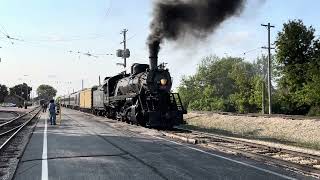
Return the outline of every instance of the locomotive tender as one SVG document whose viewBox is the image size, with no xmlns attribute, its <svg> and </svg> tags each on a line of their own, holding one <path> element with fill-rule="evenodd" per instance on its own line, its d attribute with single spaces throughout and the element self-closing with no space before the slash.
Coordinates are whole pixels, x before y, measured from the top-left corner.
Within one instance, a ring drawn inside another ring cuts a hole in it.
<svg viewBox="0 0 320 180">
<path fill-rule="evenodd" d="M 171 93 L 172 81 L 169 71 L 165 68 L 164 64 L 157 66 L 157 57 L 150 57 L 150 65 L 146 64 L 140 64 L 136 63 L 132 65 L 130 74 L 125 73 L 121 73 L 115 76 L 105 78 L 103 84 L 100 86 L 87 89 L 62 97 L 60 102 L 64 106 L 85 111 L 89 111 L 95 114 L 107 116 L 109 118 L 125 121 L 131 123 L 139 124 L 143 126 L 159 128 L 169 128 L 183 123 L 183 116 L 186 112 L 182 105 L 179 93 Z"/>
</svg>

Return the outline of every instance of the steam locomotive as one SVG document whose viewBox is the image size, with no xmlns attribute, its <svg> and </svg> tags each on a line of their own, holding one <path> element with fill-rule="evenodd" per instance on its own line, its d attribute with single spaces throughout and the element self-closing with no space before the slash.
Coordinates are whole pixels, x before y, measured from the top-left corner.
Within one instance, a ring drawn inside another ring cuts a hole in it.
<svg viewBox="0 0 320 180">
<path fill-rule="evenodd" d="M 164 64 L 157 65 L 158 57 L 150 57 L 150 65 L 146 64 L 140 64 L 136 63 L 132 65 L 130 75 L 124 72 L 112 77 L 106 77 L 102 85 L 98 87 L 87 89 L 62 97 L 61 96 L 60 102 L 63 106 L 81 110 L 84 111 L 89 111 L 95 114 L 107 116 L 109 118 L 115 119 L 154 128 L 169 128 L 183 123 L 183 114 L 187 113 L 182 104 L 179 94 L 171 92 L 172 84 L 172 80 L 168 69 L 166 69 Z"/>
</svg>

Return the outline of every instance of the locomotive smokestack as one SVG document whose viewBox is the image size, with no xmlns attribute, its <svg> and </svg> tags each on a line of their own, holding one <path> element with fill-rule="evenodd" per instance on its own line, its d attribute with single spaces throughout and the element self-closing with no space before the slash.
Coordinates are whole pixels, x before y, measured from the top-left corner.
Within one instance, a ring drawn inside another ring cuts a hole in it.
<svg viewBox="0 0 320 180">
<path fill-rule="evenodd" d="M 158 65 L 158 57 L 156 56 L 151 56 L 149 57 L 150 65 L 150 69 L 152 70 L 156 70 Z"/>
<path fill-rule="evenodd" d="M 190 36 L 194 37 L 197 39 L 205 39 L 224 21 L 232 16 L 240 14 L 246 0 L 155 0 L 154 3 L 153 18 L 150 26 L 151 32 L 146 43 L 148 44 L 150 57 L 157 57 L 159 52 L 161 43 L 165 40 L 169 40 L 176 41 L 184 37 L 188 38 Z"/>
</svg>

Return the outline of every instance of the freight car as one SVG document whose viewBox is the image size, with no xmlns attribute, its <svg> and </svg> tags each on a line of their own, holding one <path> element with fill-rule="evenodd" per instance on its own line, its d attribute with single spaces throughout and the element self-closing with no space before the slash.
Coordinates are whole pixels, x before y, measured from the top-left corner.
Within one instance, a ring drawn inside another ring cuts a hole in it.
<svg viewBox="0 0 320 180">
<path fill-rule="evenodd" d="M 76 92 L 68 95 L 62 96 L 60 98 L 60 103 L 62 107 L 68 107 L 66 108 L 76 109 L 78 110 L 80 106 L 80 92 Z"/>
<path fill-rule="evenodd" d="M 39 101 L 39 105 L 42 106 L 48 102 L 44 99 L 40 99 Z"/>
<path fill-rule="evenodd" d="M 92 110 L 92 105 L 93 97 L 92 88 L 86 88 L 88 89 L 81 90 L 80 93 L 80 110 L 82 111 L 91 112 Z"/>
<path fill-rule="evenodd" d="M 92 113 L 96 115 L 104 116 L 105 114 L 105 96 L 102 85 L 98 87 L 93 87 L 92 90 L 93 101 L 92 106 Z"/>
<path fill-rule="evenodd" d="M 71 94 L 63 96 L 60 97 L 60 100 L 61 106 L 73 109 L 80 110 L 85 112 L 89 112 L 98 115 L 104 115 L 105 110 L 104 107 L 104 96 L 105 98 L 103 91 L 102 86 L 99 87 L 95 86 L 91 88 L 87 88 L 77 92 L 75 92 Z"/>
<path fill-rule="evenodd" d="M 76 109 L 78 110 L 80 106 L 80 92 L 77 92 L 70 94 L 69 107 L 72 109 Z"/>
<path fill-rule="evenodd" d="M 59 102 L 62 107 L 67 107 L 67 99 L 68 95 L 64 95 L 64 96 L 59 97 Z"/>
</svg>

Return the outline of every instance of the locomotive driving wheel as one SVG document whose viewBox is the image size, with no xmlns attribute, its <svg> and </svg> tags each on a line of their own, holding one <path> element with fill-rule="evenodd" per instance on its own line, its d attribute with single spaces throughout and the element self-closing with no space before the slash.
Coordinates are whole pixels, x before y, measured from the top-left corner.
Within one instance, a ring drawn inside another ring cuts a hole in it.
<svg viewBox="0 0 320 180">
<path fill-rule="evenodd" d="M 131 122 L 135 123 L 137 125 L 145 126 L 145 120 L 143 115 L 141 111 L 141 107 L 139 103 L 139 101 L 137 98 L 133 104 L 135 104 L 131 106 L 131 111 L 130 115 L 131 114 L 129 118 L 130 118 Z"/>
</svg>

